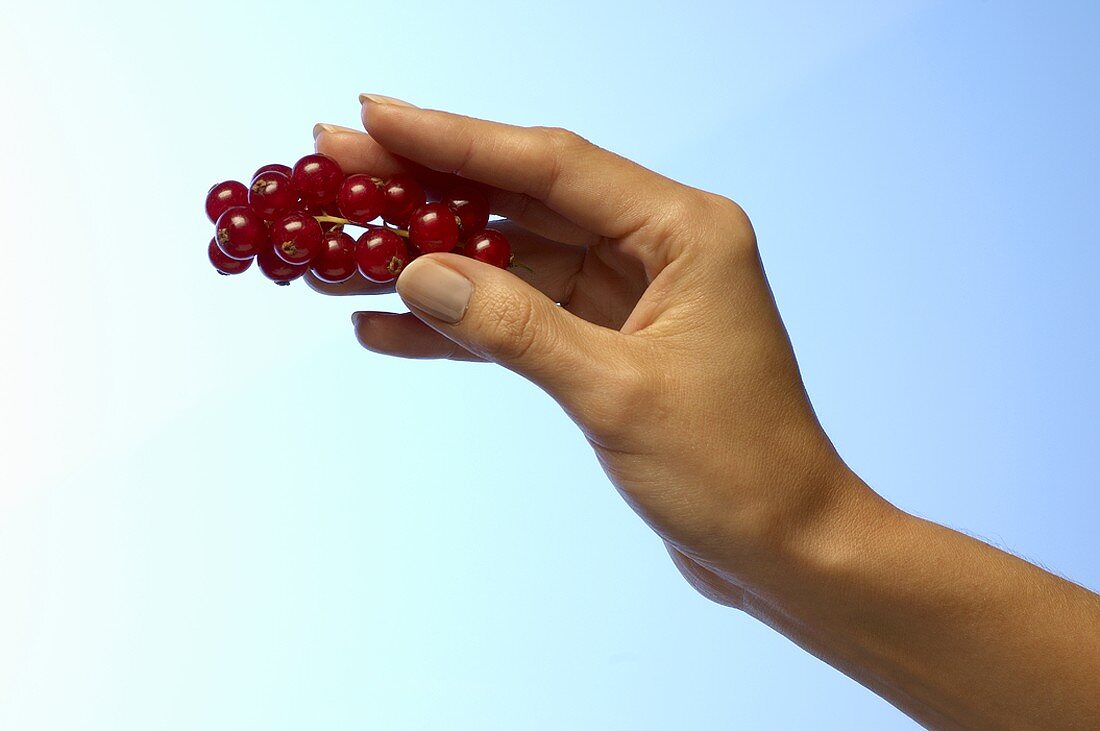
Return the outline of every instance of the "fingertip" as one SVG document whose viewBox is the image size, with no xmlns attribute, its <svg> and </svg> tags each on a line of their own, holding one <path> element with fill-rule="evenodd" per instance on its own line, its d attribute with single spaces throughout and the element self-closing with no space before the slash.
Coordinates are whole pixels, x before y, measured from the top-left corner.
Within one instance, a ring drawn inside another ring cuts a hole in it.
<svg viewBox="0 0 1100 731">
<path fill-rule="evenodd" d="M 352 312 L 352 319 L 357 340 L 364 349 L 380 354 L 410 359 L 446 359 L 468 361 L 481 359 L 471 354 L 426 325 L 410 313 L 397 313 L 370 311 Z"/>
<path fill-rule="evenodd" d="M 364 94 L 360 98 L 362 106 L 361 111 L 361 120 L 364 127 L 368 132 L 384 128 L 384 120 L 395 114 L 400 114 L 413 110 L 419 110 L 420 108 L 406 102 L 388 97 Z"/>
<path fill-rule="evenodd" d="M 356 311 L 351 314 L 351 318 L 356 339 L 362 347 L 373 352 L 388 353 L 388 349 L 383 347 L 383 343 L 378 342 L 377 328 L 372 328 L 373 316 L 381 315 L 382 317 L 391 313 L 381 313 L 365 311 Z"/>
<path fill-rule="evenodd" d="M 371 104 L 383 106 L 389 105 L 410 108 L 420 108 L 409 102 L 393 97 L 377 94 L 361 93 L 359 97 L 360 104 L 364 106 Z"/>
<path fill-rule="evenodd" d="M 384 350 L 380 350 L 372 341 L 370 337 L 370 330 L 369 326 L 370 320 L 367 312 L 355 311 L 351 316 L 355 337 L 360 346 L 372 352 L 385 352 Z"/>
<path fill-rule="evenodd" d="M 316 144 L 324 135 L 340 135 L 344 134 L 359 135 L 365 134 L 362 130 L 358 130 L 339 125 L 324 123 L 318 123 L 314 125 L 312 132 Z"/>
<path fill-rule="evenodd" d="M 316 152 L 337 158 L 341 155 L 343 146 L 338 139 L 338 135 L 323 131 L 314 138 L 314 148 Z"/>
<path fill-rule="evenodd" d="M 322 129 L 314 143 L 316 151 L 329 156 L 338 161 L 346 174 L 363 173 L 380 176 L 387 176 L 406 171 L 407 166 L 386 150 L 364 130 L 356 130 L 345 127 L 338 127 L 333 131 Z"/>
<path fill-rule="evenodd" d="M 361 95 L 360 99 L 362 104 L 361 111 L 361 121 L 365 129 L 369 132 L 372 128 L 372 123 L 376 116 L 375 111 L 377 106 L 369 101 L 365 95 Z"/>
</svg>

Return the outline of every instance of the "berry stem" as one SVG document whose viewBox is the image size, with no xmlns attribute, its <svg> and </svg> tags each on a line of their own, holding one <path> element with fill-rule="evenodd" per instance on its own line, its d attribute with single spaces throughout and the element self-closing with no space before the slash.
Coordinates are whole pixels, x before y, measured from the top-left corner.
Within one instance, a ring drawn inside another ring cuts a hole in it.
<svg viewBox="0 0 1100 731">
<path fill-rule="evenodd" d="M 330 223 L 342 225 L 349 225 L 358 226 L 360 225 L 346 219 L 338 217 L 323 215 L 313 217 L 320 223 Z"/>
<path fill-rule="evenodd" d="M 375 226 L 372 224 L 363 224 L 351 221 L 340 217 L 323 215 L 313 217 L 320 223 L 328 223 L 346 226 L 354 226 L 362 228 L 375 227 L 387 229 L 400 236 L 407 238 L 409 234 L 407 230 L 396 228 L 391 228 L 384 223 L 380 226 Z"/>
</svg>

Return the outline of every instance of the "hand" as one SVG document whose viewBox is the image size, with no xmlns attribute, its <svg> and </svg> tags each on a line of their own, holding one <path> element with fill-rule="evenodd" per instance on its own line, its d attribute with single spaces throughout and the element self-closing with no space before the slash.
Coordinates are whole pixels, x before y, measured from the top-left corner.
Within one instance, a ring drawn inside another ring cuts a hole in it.
<svg viewBox="0 0 1100 731">
<path fill-rule="evenodd" d="M 362 115 L 369 134 L 321 127 L 317 146 L 351 171 L 388 175 L 402 168 L 429 180 L 456 174 L 489 185 L 492 209 L 511 220 L 506 226 L 518 259 L 534 270 L 507 272 L 452 253 L 417 258 L 401 273 L 396 288 L 412 314 L 356 313 L 359 342 L 371 350 L 401 356 L 492 360 L 525 375 L 555 398 L 583 430 L 610 478 L 633 509 L 663 538 L 678 569 L 699 592 L 716 601 L 745 610 L 933 728 L 1095 728 L 1100 721 L 1095 679 L 1100 676 L 1100 596 L 972 538 L 906 514 L 879 497 L 842 463 L 814 416 L 763 271 L 752 227 L 740 207 L 725 199 L 677 184 L 561 130 L 513 127 L 367 98 Z M 318 290 L 347 294 L 379 291 L 362 279 L 332 288 L 313 280 Z"/>
<path fill-rule="evenodd" d="M 730 200 L 673 182 L 561 129 L 515 127 L 420 109 L 387 98 L 365 98 L 362 119 L 369 134 L 319 124 L 316 148 L 340 161 L 345 170 L 385 176 L 404 169 L 423 176 L 455 175 L 487 184 L 494 212 L 510 219 L 500 226 L 509 235 L 517 259 L 533 270 L 503 271 L 456 254 L 431 254 L 409 264 L 395 285 L 412 314 L 355 313 L 356 333 L 365 348 L 397 357 L 489 359 L 528 377 L 556 399 L 587 436 L 608 476 L 632 508 L 664 539 L 678 568 L 695 588 L 716 602 L 746 608 L 777 570 L 775 560 L 799 543 L 821 542 L 833 525 L 846 523 L 864 507 L 883 504 L 845 468 L 815 418 L 763 270 L 752 226 L 742 209 Z M 313 279 L 310 286 L 332 294 L 360 294 L 386 290 L 360 278 L 336 287 Z"/>
</svg>

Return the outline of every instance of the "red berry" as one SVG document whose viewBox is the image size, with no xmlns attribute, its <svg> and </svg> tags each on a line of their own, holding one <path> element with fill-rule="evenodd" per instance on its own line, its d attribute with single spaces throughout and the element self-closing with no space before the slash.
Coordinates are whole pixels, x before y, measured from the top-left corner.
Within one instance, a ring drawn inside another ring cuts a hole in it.
<svg viewBox="0 0 1100 731">
<path fill-rule="evenodd" d="M 324 235 L 320 254 L 314 260 L 312 266 L 312 272 L 319 279 L 328 283 L 337 284 L 348 280 L 355 274 L 357 266 L 356 247 L 355 239 L 343 232 L 331 232 Z"/>
<path fill-rule="evenodd" d="M 386 201 L 386 195 L 378 186 L 373 178 L 367 175 L 355 174 L 348 177 L 343 183 L 338 195 L 338 208 L 343 217 L 355 223 L 366 224 L 373 220 L 382 214 Z"/>
<path fill-rule="evenodd" d="M 292 174 L 292 170 L 289 166 L 282 164 L 267 164 L 256 170 L 252 177 L 253 180 L 262 173 L 271 171 L 275 172 L 279 172 L 290 178 Z"/>
<path fill-rule="evenodd" d="M 298 208 L 298 194 L 287 176 L 277 171 L 266 171 L 254 178 L 251 184 L 249 194 L 249 205 L 266 220 L 273 221 L 287 214 L 292 212 Z"/>
<path fill-rule="evenodd" d="M 238 181 L 224 181 L 211 187 L 207 195 L 205 205 L 206 213 L 211 223 L 216 223 L 221 214 L 225 212 L 228 208 L 248 205 L 248 188 Z"/>
<path fill-rule="evenodd" d="M 422 253 L 449 252 L 457 246 L 459 238 L 459 228 L 455 214 L 445 203 L 437 202 L 423 205 L 413 213 L 409 223 L 409 241 Z"/>
<path fill-rule="evenodd" d="M 228 257 L 241 260 L 248 259 L 256 255 L 262 250 L 268 248 L 269 234 L 265 223 L 255 211 L 247 207 L 234 207 L 223 212 L 216 223 L 216 240 L 219 247 Z"/>
<path fill-rule="evenodd" d="M 241 273 L 248 269 L 252 263 L 252 258 L 239 260 L 228 257 L 219 247 L 216 240 L 212 238 L 209 243 L 208 250 L 208 258 L 219 274 L 226 275 L 232 275 Z"/>
<path fill-rule="evenodd" d="M 322 241 L 323 233 L 320 225 L 313 216 L 303 212 L 295 212 L 281 218 L 272 225 L 271 238 L 276 254 L 286 262 L 293 265 L 309 264 L 322 250 Z"/>
<path fill-rule="evenodd" d="M 413 212 L 426 202 L 426 194 L 422 186 L 410 176 L 405 174 L 397 174 L 384 183 L 382 189 L 386 199 L 382 214 L 384 220 L 392 225 L 400 227 L 406 227 Z"/>
<path fill-rule="evenodd" d="M 488 223 L 490 212 L 488 197 L 484 189 L 479 186 L 468 183 L 459 183 L 450 189 L 442 200 L 458 217 L 462 234 L 466 237 L 485 228 Z"/>
<path fill-rule="evenodd" d="M 464 245 L 463 253 L 472 258 L 506 270 L 511 262 L 511 248 L 508 240 L 503 233 L 493 229 L 485 229 L 471 236 Z"/>
<path fill-rule="evenodd" d="M 358 268 L 364 277 L 376 283 L 386 283 L 395 280 L 409 260 L 408 250 L 403 239 L 391 230 L 382 228 L 370 228 L 358 239 L 356 256 Z"/>
<path fill-rule="evenodd" d="M 334 203 L 344 179 L 343 171 L 337 162 L 330 157 L 320 154 L 312 154 L 304 157 L 295 164 L 291 178 L 295 187 L 305 203 L 325 206 Z"/>
<path fill-rule="evenodd" d="M 293 265 L 286 262 L 277 255 L 273 246 L 265 246 L 256 257 L 256 261 L 261 272 L 269 279 L 280 285 L 287 285 L 291 281 L 300 277 L 307 271 L 309 265 Z"/>
</svg>

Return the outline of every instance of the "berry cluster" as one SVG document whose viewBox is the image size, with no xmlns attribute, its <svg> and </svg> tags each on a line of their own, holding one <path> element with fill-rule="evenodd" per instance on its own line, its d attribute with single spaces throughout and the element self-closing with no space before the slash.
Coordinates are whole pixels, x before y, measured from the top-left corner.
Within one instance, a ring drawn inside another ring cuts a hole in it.
<svg viewBox="0 0 1100 731">
<path fill-rule="evenodd" d="M 510 244 L 501 232 L 486 227 L 489 221 L 489 204 L 484 190 L 470 183 L 460 183 L 445 191 L 439 201 L 429 202 L 424 188 L 410 175 L 398 174 L 386 180 L 361 174 L 345 175 L 336 160 L 321 154 L 310 154 L 298 161 L 293 168 L 275 163 L 256 170 L 249 187 L 237 181 L 226 181 L 213 186 L 206 196 L 206 214 L 217 230 L 208 247 L 208 257 L 219 274 L 232 275 L 248 270 L 254 258 L 264 276 L 283 286 L 311 270 L 318 279 L 333 284 L 347 281 L 358 272 L 375 283 L 393 282 L 409 261 L 422 254 L 454 251 L 505 269 L 512 264 Z M 344 231 L 346 225 L 366 228 L 357 240 Z"/>
</svg>

